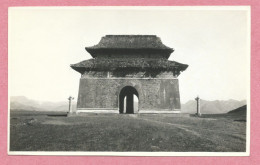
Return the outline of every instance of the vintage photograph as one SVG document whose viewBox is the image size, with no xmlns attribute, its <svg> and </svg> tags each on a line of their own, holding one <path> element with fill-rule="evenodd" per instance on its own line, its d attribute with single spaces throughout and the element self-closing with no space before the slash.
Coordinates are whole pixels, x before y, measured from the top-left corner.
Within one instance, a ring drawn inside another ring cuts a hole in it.
<svg viewBox="0 0 260 165">
<path fill-rule="evenodd" d="M 233 6 L 175 7 L 170 7 L 10 7 L 8 11 L 8 91 L 9 95 L 8 154 L 13 155 L 106 155 L 131 156 L 245 156 L 249 155 L 250 133 L 250 6 Z"/>
</svg>

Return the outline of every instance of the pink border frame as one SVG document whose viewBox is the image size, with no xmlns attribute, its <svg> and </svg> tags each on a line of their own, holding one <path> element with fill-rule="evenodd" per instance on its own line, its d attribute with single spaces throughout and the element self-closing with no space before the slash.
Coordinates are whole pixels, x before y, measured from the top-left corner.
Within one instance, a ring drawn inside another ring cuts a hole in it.
<svg viewBox="0 0 260 165">
<path fill-rule="evenodd" d="M 88 2 L 84 0 L 5 0 L 1 0 L 0 7 L 0 45 L 1 49 L 0 72 L 0 122 L 0 164 L 7 165 L 5 164 L 12 165 L 16 164 L 27 165 L 36 164 L 40 165 L 47 164 L 79 164 L 77 165 L 86 164 L 148 164 L 154 165 L 157 164 L 197 164 L 204 165 L 213 164 L 217 165 L 230 164 L 260 164 L 260 113 L 259 111 L 260 107 L 258 103 L 260 102 L 260 76 L 258 68 L 260 67 L 260 43 L 258 39 L 260 39 L 260 1 L 256 0 L 159 0 L 161 1 L 153 0 L 146 1 L 130 0 L 123 0 L 119 1 L 113 0 L 102 1 L 98 0 L 93 0 Z M 7 156 L 7 139 L 8 93 L 8 7 L 17 6 L 214 6 L 240 6 L 242 5 L 251 6 L 251 85 L 251 97 L 251 123 L 250 156 L 244 157 L 127 157 L 91 156 Z"/>
</svg>

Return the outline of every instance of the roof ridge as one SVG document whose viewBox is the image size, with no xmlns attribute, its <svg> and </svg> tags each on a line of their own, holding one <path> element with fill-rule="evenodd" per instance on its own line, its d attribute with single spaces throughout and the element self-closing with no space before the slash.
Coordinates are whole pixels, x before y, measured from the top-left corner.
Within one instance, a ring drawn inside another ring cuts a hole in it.
<svg viewBox="0 0 260 165">
<path fill-rule="evenodd" d="M 118 36 L 122 37 L 120 36 L 125 37 L 139 36 L 143 36 L 152 37 L 158 37 L 155 35 L 148 35 L 134 34 L 127 35 L 123 34 L 118 35 L 108 34 L 110 35 L 105 35 L 105 37 Z"/>
</svg>

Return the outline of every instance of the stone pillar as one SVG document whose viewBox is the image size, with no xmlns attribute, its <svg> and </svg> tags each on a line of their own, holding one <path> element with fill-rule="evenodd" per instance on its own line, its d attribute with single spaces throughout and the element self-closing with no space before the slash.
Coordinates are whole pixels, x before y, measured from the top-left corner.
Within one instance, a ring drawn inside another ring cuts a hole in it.
<svg viewBox="0 0 260 165">
<path fill-rule="evenodd" d="M 199 96 L 195 98 L 195 99 L 197 103 L 197 115 L 200 116 L 201 116 L 200 109 L 200 100 Z"/>
<path fill-rule="evenodd" d="M 126 109 L 126 113 L 133 113 L 133 108 L 134 104 L 133 106 L 134 101 L 133 98 L 133 93 L 132 95 L 131 93 L 127 95 L 127 100 Z"/>
<path fill-rule="evenodd" d="M 75 98 L 70 96 L 69 95 L 68 101 L 69 99 L 69 113 L 72 113 L 72 105 L 71 101 Z"/>
</svg>

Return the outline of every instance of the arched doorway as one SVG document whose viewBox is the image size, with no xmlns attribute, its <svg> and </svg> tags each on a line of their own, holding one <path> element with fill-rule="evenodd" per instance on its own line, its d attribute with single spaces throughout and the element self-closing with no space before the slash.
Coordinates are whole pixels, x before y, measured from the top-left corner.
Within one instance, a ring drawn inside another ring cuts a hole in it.
<svg viewBox="0 0 260 165">
<path fill-rule="evenodd" d="M 121 89 L 119 96 L 119 113 L 124 113 L 131 114 L 138 110 L 136 109 L 134 108 L 139 106 L 134 106 L 134 94 L 138 99 L 139 97 L 137 90 L 134 87 L 130 86 L 125 86 L 125 87 Z"/>
</svg>

